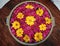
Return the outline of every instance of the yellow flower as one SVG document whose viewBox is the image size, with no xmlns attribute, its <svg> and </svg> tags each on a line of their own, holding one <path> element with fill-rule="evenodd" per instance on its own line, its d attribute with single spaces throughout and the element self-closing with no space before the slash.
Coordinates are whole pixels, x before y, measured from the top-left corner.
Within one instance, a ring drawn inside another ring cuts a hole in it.
<svg viewBox="0 0 60 46">
<path fill-rule="evenodd" d="M 46 24 L 50 24 L 51 23 L 51 19 L 47 17 L 45 18 Z"/>
<path fill-rule="evenodd" d="M 39 24 L 39 28 L 41 31 L 45 31 L 47 27 L 46 26 L 45 24 L 41 24 L 40 26 Z"/>
<path fill-rule="evenodd" d="M 27 16 L 25 21 L 28 25 L 32 26 L 34 23 L 36 19 L 35 20 L 34 16 Z"/>
<path fill-rule="evenodd" d="M 43 38 L 42 33 L 40 32 L 36 32 L 34 36 L 34 38 L 37 42 L 42 40 Z"/>
<path fill-rule="evenodd" d="M 36 14 L 40 16 L 41 16 L 43 15 L 43 11 L 40 7 L 37 11 L 36 9 Z"/>
<path fill-rule="evenodd" d="M 30 40 L 29 36 L 27 35 L 25 35 L 23 39 L 24 39 L 25 42 L 29 42 Z"/>
<path fill-rule="evenodd" d="M 18 29 L 20 27 L 20 23 L 18 21 L 14 21 L 12 24 L 12 26 L 14 29 Z"/>
<path fill-rule="evenodd" d="M 31 5 L 29 4 L 25 7 L 28 9 L 32 9 L 35 8 Z"/>
<path fill-rule="evenodd" d="M 23 29 L 22 28 L 18 28 L 20 29 L 16 30 L 16 33 L 17 37 L 22 37 L 23 35 Z"/>
<path fill-rule="evenodd" d="M 22 19 L 24 16 L 24 14 L 20 12 L 20 13 L 17 14 L 17 18 Z"/>
</svg>

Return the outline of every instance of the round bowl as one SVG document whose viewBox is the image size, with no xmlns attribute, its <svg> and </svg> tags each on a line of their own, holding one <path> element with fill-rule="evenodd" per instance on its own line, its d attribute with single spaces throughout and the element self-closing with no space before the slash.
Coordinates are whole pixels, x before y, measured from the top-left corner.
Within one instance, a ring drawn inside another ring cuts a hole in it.
<svg viewBox="0 0 60 46">
<path fill-rule="evenodd" d="M 30 46 L 40 44 L 44 42 L 50 35 L 52 32 L 54 25 L 55 27 L 55 22 L 54 18 L 51 13 L 50 11 L 46 6 L 39 2 L 35 1 L 26 1 L 24 2 L 22 2 L 15 6 L 12 10 L 7 18 L 6 22 L 9 29 L 9 31 L 13 38 L 18 42 L 24 45 L 32 45 Z M 22 4 L 26 2 L 33 2 L 34 2 L 39 4 L 43 6 L 47 9 L 50 14 L 52 22 L 52 26 L 50 31 L 46 38 L 43 40 L 39 42 L 33 43 L 29 43 L 23 42 L 17 39 L 12 33 L 10 27 L 10 19 L 12 14 L 14 10 L 15 9 L 17 9 L 15 8 Z"/>
</svg>

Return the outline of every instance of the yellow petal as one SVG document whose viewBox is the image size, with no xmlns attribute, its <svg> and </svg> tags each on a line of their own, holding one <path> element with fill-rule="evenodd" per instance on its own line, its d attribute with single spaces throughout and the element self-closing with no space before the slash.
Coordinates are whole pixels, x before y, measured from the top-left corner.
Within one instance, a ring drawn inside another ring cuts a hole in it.
<svg viewBox="0 0 60 46">
<path fill-rule="evenodd" d="M 17 30 L 16 29 L 16 34 L 18 37 L 22 37 L 23 33 L 23 29 L 21 28 Z"/>
<path fill-rule="evenodd" d="M 29 4 L 25 7 L 28 9 L 32 9 L 35 8 L 31 5 Z"/>
<path fill-rule="evenodd" d="M 27 16 L 25 21 L 28 25 L 32 26 L 34 23 L 36 19 L 35 20 L 34 16 Z"/>
<path fill-rule="evenodd" d="M 36 14 L 40 16 L 44 15 L 43 14 L 43 10 L 39 8 L 40 9 L 36 10 Z"/>
<path fill-rule="evenodd" d="M 12 24 L 12 26 L 14 29 L 18 29 L 20 27 L 20 23 L 18 21 L 14 21 Z"/>
<path fill-rule="evenodd" d="M 30 40 L 29 36 L 27 35 L 25 35 L 23 39 L 24 39 L 25 42 L 29 42 Z"/>
<path fill-rule="evenodd" d="M 24 14 L 20 12 L 20 13 L 17 14 L 17 18 L 22 19 L 24 16 Z"/>
<path fill-rule="evenodd" d="M 36 41 L 40 41 L 44 38 L 43 37 L 41 32 L 36 32 L 34 36 L 34 38 Z"/>
<path fill-rule="evenodd" d="M 40 26 L 39 24 L 39 28 L 41 31 L 45 31 L 47 27 L 46 26 L 45 24 L 41 24 Z"/>
<path fill-rule="evenodd" d="M 50 24 L 51 23 L 51 19 L 47 17 L 45 18 L 46 24 Z"/>
</svg>

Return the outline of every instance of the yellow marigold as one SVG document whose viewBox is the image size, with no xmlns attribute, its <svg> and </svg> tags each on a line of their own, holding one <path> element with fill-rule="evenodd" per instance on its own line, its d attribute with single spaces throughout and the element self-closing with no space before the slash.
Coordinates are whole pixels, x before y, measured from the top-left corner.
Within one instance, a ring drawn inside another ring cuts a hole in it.
<svg viewBox="0 0 60 46">
<path fill-rule="evenodd" d="M 35 8 L 31 5 L 29 4 L 25 7 L 28 9 L 32 9 Z"/>
<path fill-rule="evenodd" d="M 41 16 L 43 15 L 43 11 L 40 7 L 37 11 L 36 9 L 36 14 L 40 16 Z"/>
<path fill-rule="evenodd" d="M 39 24 L 39 28 L 41 31 L 45 31 L 47 27 L 46 26 L 45 24 L 41 24 L 40 26 Z"/>
<path fill-rule="evenodd" d="M 12 24 L 12 26 L 14 29 L 18 29 L 20 27 L 20 23 L 18 21 L 14 21 Z"/>
<path fill-rule="evenodd" d="M 16 33 L 17 37 L 22 37 L 23 35 L 23 29 L 22 28 L 18 28 L 20 29 L 16 30 Z"/>
<path fill-rule="evenodd" d="M 42 40 L 43 38 L 42 33 L 40 32 L 36 32 L 34 36 L 34 38 L 37 42 Z"/>
<path fill-rule="evenodd" d="M 17 14 L 17 18 L 22 19 L 24 16 L 24 14 L 20 12 Z"/>
<path fill-rule="evenodd" d="M 27 16 L 25 21 L 28 25 L 32 26 L 34 23 L 36 19 L 35 20 L 34 16 Z"/>
<path fill-rule="evenodd" d="M 51 19 L 47 17 L 45 18 L 46 24 L 50 24 L 51 23 Z"/>
<path fill-rule="evenodd" d="M 25 42 L 29 42 L 30 40 L 29 36 L 27 35 L 25 35 L 23 39 L 24 39 Z"/>
</svg>

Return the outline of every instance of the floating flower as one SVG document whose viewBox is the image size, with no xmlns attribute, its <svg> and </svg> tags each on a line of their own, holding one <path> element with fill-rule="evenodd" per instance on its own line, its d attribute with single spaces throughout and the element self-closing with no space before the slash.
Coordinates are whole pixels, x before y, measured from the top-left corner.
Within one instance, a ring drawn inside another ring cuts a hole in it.
<svg viewBox="0 0 60 46">
<path fill-rule="evenodd" d="M 22 19 L 24 16 L 24 14 L 20 12 L 17 14 L 17 18 Z"/>
<path fill-rule="evenodd" d="M 31 5 L 29 4 L 25 7 L 28 9 L 32 9 L 35 8 Z"/>
<path fill-rule="evenodd" d="M 18 28 L 20 29 L 16 30 L 16 33 L 17 37 L 22 37 L 23 35 L 23 29 L 22 28 Z"/>
<path fill-rule="evenodd" d="M 10 18 L 10 26 L 11 32 L 18 40 L 22 42 L 29 43 L 30 44 L 31 43 L 35 44 L 33 43 L 41 42 L 49 35 L 52 25 L 51 15 L 50 14 L 48 10 L 43 6 L 37 3 L 33 2 L 26 2 L 22 4 L 17 7 L 16 7 L 12 13 L 11 17 Z"/>
<path fill-rule="evenodd" d="M 41 31 L 45 31 L 47 27 L 46 26 L 45 24 L 41 24 L 40 26 L 39 24 L 39 28 Z"/>
<path fill-rule="evenodd" d="M 27 35 L 25 35 L 23 39 L 24 39 L 25 42 L 29 42 L 30 40 L 29 36 Z"/>
<path fill-rule="evenodd" d="M 32 26 L 34 23 L 36 19 L 35 20 L 34 16 L 28 16 L 27 15 L 26 20 L 25 22 L 29 25 Z"/>
<path fill-rule="evenodd" d="M 37 11 L 36 9 L 36 14 L 40 16 L 41 16 L 43 15 L 43 11 L 40 7 Z"/>
<path fill-rule="evenodd" d="M 40 32 L 36 32 L 34 36 L 34 38 L 37 42 L 42 40 L 43 38 L 42 33 Z"/>
<path fill-rule="evenodd" d="M 45 17 L 46 24 L 50 24 L 51 23 L 51 19 L 47 17 Z"/>
<path fill-rule="evenodd" d="M 18 21 L 14 21 L 12 24 L 12 26 L 14 29 L 18 29 L 20 27 L 20 23 Z"/>
</svg>

